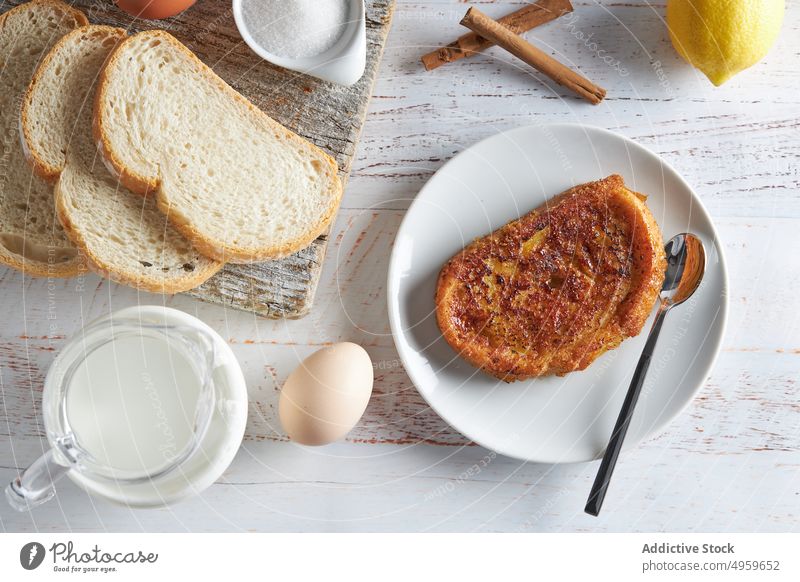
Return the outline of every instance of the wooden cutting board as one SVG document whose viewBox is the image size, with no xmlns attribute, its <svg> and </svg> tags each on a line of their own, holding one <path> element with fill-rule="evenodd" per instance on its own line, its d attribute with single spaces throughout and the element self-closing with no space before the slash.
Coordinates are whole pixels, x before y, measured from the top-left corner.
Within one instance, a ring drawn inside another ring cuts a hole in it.
<svg viewBox="0 0 800 582">
<path fill-rule="evenodd" d="M 65 0 L 86 13 L 91 23 L 118 26 L 133 32 L 154 28 L 166 29 L 192 50 L 223 79 L 277 121 L 319 146 L 337 160 L 342 181 L 346 184 L 392 18 L 395 0 L 366 0 L 367 60 L 365 75 L 352 87 L 342 87 L 271 65 L 253 53 L 240 37 L 233 18 L 230 0 L 200 0 L 192 7 L 174 18 L 158 21 L 136 19 L 119 10 L 111 1 L 85 0 Z M 311 309 L 327 244 L 327 232 L 318 238 L 307 248 L 282 260 L 246 265 L 228 265 L 217 275 L 189 294 L 200 299 L 272 318 L 300 318 Z M 0 12 L 24 2 L 12 0 Z"/>
</svg>

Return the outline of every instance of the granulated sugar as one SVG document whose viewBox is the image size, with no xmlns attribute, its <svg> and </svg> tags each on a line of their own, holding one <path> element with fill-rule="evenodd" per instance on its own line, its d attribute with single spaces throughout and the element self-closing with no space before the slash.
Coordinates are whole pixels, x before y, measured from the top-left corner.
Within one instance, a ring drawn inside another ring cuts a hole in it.
<svg viewBox="0 0 800 582">
<path fill-rule="evenodd" d="M 350 0 L 242 0 L 242 13 L 246 27 L 255 41 L 267 51 L 278 56 L 290 58 L 298 58 L 314 56 L 329 50 L 343 34 L 347 24 Z"/>
</svg>

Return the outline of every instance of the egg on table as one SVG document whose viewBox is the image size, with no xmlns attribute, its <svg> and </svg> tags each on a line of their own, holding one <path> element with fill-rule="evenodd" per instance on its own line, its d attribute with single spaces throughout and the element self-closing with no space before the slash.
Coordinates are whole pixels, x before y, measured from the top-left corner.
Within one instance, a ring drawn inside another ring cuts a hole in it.
<svg viewBox="0 0 800 582">
<path fill-rule="evenodd" d="M 173 16 L 183 11 L 194 4 L 196 0 L 117 0 L 116 4 L 121 9 L 135 17 L 146 19 L 161 19 Z"/>
<path fill-rule="evenodd" d="M 306 358 L 289 376 L 283 386 L 279 400 L 279 417 L 284 430 L 293 441 L 306 445 L 325 445 L 343 438 L 357 423 L 363 414 L 371 396 L 374 376 L 372 363 L 366 351 L 359 345 L 348 342 L 342 342 L 321 349 Z"/>
</svg>

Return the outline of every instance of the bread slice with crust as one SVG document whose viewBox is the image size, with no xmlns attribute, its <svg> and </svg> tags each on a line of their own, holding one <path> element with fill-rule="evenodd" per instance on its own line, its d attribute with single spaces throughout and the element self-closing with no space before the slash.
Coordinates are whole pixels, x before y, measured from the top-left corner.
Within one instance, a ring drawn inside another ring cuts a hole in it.
<svg viewBox="0 0 800 582">
<path fill-rule="evenodd" d="M 281 126 L 235 91 L 175 38 L 163 31 L 152 30 L 133 35 L 118 46 L 105 66 L 95 100 L 94 133 L 98 146 L 111 169 L 127 187 L 141 194 L 154 193 L 159 209 L 206 255 L 229 262 L 249 262 L 283 257 L 305 247 L 327 228 L 337 209 L 342 191 L 334 160 L 317 147 Z"/>
<path fill-rule="evenodd" d="M 446 341 L 470 363 L 503 380 L 510 381 L 551 374 L 561 375 L 586 368 L 605 351 L 616 348 L 625 338 L 638 335 L 652 310 L 664 278 L 666 263 L 661 232 L 645 203 L 645 197 L 626 188 L 621 176 L 613 175 L 602 180 L 584 184 L 564 192 L 541 207 L 467 246 L 444 266 L 440 274 L 436 296 L 437 321 Z"/>
<path fill-rule="evenodd" d="M 88 23 L 84 14 L 57 0 L 32 0 L 0 15 L 0 139 L 2 143 L 0 151 L 0 262 L 21 270 L 30 275 L 54 277 L 72 277 L 85 270 L 85 261 L 66 235 L 55 215 L 52 186 L 34 174 L 26 160 L 25 153 L 19 138 L 19 106 L 39 62 L 63 35 Z"/>
<path fill-rule="evenodd" d="M 216 273 L 223 264 L 201 254 L 174 228 L 157 208 L 154 200 L 134 194 L 119 184 L 104 166 L 93 141 L 92 120 L 95 86 L 109 53 L 128 36 L 123 29 L 106 26 L 90 25 L 67 34 L 55 45 L 36 71 L 23 103 L 21 117 L 21 133 L 36 171 L 43 177 L 55 180 L 55 201 L 57 213 L 69 237 L 85 254 L 92 269 L 115 281 L 153 292 L 175 293 L 196 287 Z"/>
</svg>

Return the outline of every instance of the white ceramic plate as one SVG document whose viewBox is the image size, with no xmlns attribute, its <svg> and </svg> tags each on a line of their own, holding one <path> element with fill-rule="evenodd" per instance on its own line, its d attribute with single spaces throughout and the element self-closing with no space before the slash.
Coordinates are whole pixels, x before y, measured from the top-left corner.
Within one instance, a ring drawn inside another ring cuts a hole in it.
<svg viewBox="0 0 800 582">
<path fill-rule="evenodd" d="M 727 313 L 727 274 L 718 235 L 701 201 L 677 172 L 652 152 L 619 135 L 594 127 L 568 124 L 524 127 L 490 137 L 454 157 L 429 180 L 407 212 L 395 241 L 388 277 L 389 314 L 393 336 L 408 374 L 429 405 L 454 428 L 477 443 L 499 453 L 529 461 L 551 463 L 587 461 L 602 456 L 651 323 L 640 335 L 599 358 L 586 371 L 507 384 L 480 372 L 458 356 L 439 334 L 434 311 L 435 284 L 442 265 L 474 238 L 483 236 L 542 204 L 547 199 L 575 185 L 619 172 L 630 188 L 649 195 L 647 203 L 662 230 L 665 241 L 679 232 L 691 232 L 701 237 L 707 252 L 707 270 L 701 287 L 690 300 L 673 310 L 666 319 L 626 441 L 627 448 L 660 430 L 688 404 L 708 376 L 721 345 Z"/>
</svg>

